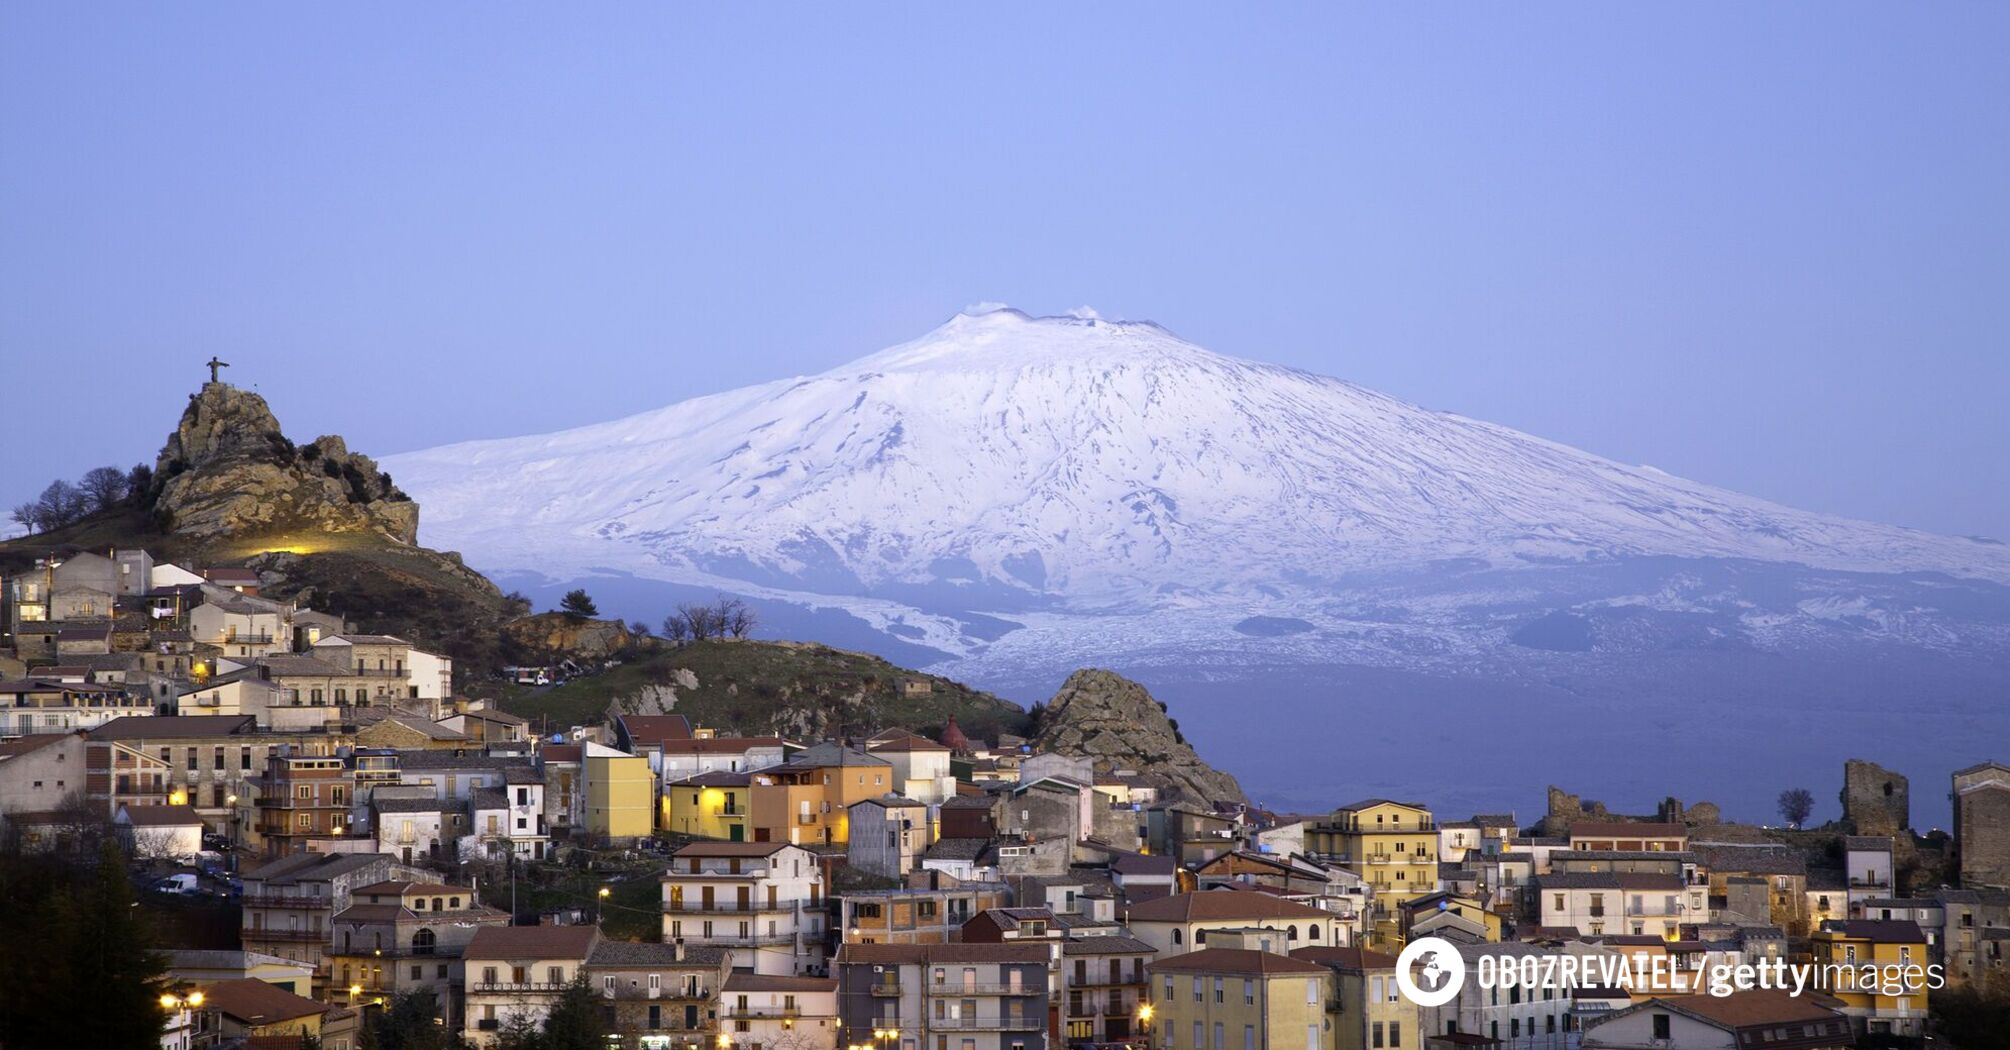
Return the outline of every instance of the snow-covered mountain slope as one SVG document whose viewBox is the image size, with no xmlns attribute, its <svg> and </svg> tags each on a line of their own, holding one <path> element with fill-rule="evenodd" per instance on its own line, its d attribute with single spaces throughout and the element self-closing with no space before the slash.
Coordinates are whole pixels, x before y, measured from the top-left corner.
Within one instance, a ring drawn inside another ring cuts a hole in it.
<svg viewBox="0 0 2010 1050">
<path fill-rule="evenodd" d="M 550 435 L 463 443 L 391 457 L 385 464 L 422 505 L 424 542 L 461 550 L 482 569 L 527 569 L 555 578 L 609 570 L 655 579 L 993 610 L 1034 608 L 1125 611 L 1330 592 L 1359 576 L 1457 559 L 1497 568 L 1658 556 L 1747 559 L 1853 572 L 1931 572 L 2010 583 L 2010 547 L 1813 514 L 1612 461 L 1498 426 L 1421 408 L 1344 381 L 1211 353 L 1156 325 L 989 309 L 963 313 L 923 337 L 825 373 L 690 400 L 629 418 Z"/>
</svg>

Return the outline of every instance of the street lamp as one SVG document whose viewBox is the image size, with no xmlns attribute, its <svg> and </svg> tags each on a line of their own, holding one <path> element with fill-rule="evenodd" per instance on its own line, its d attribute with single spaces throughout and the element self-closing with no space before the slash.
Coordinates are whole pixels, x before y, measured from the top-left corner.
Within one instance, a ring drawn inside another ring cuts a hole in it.
<svg viewBox="0 0 2010 1050">
<path fill-rule="evenodd" d="M 875 1047 L 879 1047 L 881 1041 L 896 1041 L 900 1034 L 899 1028 L 874 1028 L 873 1033 Z"/>
<path fill-rule="evenodd" d="M 1155 1013 L 1155 1008 L 1150 1002 L 1144 1002 L 1139 1005 L 1137 1013 L 1139 1022 L 1143 1025 L 1149 1025 L 1153 1018 Z"/>
<path fill-rule="evenodd" d="M 173 1014 L 183 1008 L 196 1009 L 201 1007 L 205 999 L 204 993 L 200 991 L 190 992 L 186 997 L 179 997 L 172 994 L 163 994 L 159 1001 L 163 1010 Z"/>
</svg>

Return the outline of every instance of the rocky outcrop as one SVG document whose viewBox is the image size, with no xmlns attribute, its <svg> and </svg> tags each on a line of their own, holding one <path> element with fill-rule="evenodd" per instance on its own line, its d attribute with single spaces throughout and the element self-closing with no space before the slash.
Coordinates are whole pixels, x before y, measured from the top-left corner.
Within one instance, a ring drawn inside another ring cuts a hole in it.
<svg viewBox="0 0 2010 1050">
<path fill-rule="evenodd" d="M 630 647 L 635 638 L 621 621 L 577 618 L 556 611 L 518 618 L 502 626 L 505 642 L 512 650 L 530 657 L 584 661 L 602 660 Z"/>
<path fill-rule="evenodd" d="M 302 447 L 287 439 L 262 396 L 214 381 L 195 394 L 157 459 L 152 507 L 169 530 L 197 542 L 259 536 L 372 533 L 409 545 L 416 542 L 418 508 L 369 457 L 350 452 L 340 437 L 324 436 Z"/>
<path fill-rule="evenodd" d="M 1091 759 L 1098 774 L 1131 769 L 1148 781 L 1178 789 L 1189 802 L 1248 801 L 1235 778 L 1206 764 L 1178 732 L 1162 705 L 1142 686 L 1111 671 L 1085 668 L 1071 675 L 1047 705 L 1039 721 L 1035 741 L 1036 749 Z"/>
</svg>

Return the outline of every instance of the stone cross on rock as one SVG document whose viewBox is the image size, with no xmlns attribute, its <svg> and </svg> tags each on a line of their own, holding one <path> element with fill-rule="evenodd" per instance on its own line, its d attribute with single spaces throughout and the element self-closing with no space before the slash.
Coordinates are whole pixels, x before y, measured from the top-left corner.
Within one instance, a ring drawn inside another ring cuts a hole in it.
<svg viewBox="0 0 2010 1050">
<path fill-rule="evenodd" d="M 219 382 L 219 368 L 229 367 L 229 364 L 221 361 L 213 355 L 212 359 L 206 363 L 210 370 L 211 376 L 210 382 L 213 384 Z"/>
</svg>

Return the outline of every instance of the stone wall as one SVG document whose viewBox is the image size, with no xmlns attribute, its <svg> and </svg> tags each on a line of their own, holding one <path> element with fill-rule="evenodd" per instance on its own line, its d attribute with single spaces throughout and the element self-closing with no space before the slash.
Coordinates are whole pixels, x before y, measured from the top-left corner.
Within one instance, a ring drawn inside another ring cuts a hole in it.
<svg viewBox="0 0 2010 1050">
<path fill-rule="evenodd" d="M 1965 889 L 1989 886 L 2010 887 L 2010 769 L 1991 763 L 1960 772 L 1954 775 L 1955 826 L 1959 836 L 1960 882 Z"/>
<path fill-rule="evenodd" d="M 1903 775 L 1865 760 L 1851 759 L 1846 762 L 1841 800 L 1846 828 L 1853 834 L 1899 836 L 1909 828 L 1909 783 Z"/>
</svg>

